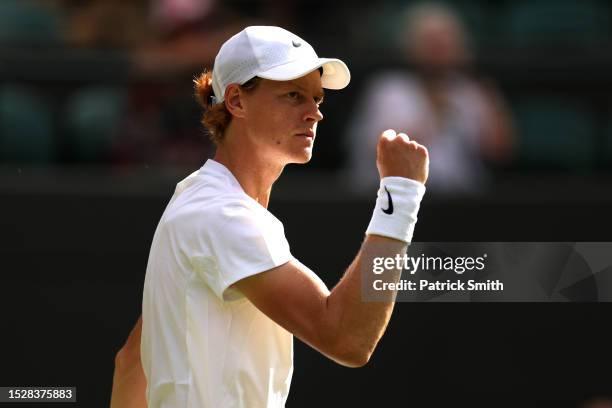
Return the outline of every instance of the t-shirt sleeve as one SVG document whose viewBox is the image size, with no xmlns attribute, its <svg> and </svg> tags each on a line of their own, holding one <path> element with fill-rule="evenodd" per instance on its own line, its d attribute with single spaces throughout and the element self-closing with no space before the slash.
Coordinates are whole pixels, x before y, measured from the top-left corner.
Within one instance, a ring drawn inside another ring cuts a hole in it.
<svg viewBox="0 0 612 408">
<path fill-rule="evenodd" d="M 244 203 L 239 202 L 231 205 L 225 205 L 208 218 L 203 238 L 206 247 L 205 255 L 191 259 L 197 274 L 212 290 L 216 295 L 225 300 L 232 300 L 242 297 L 239 292 L 229 287 L 236 282 L 247 277 L 266 271 L 284 264 L 292 259 L 288 242 L 285 237 L 283 225 L 273 215 L 262 209 L 254 208 Z"/>
</svg>

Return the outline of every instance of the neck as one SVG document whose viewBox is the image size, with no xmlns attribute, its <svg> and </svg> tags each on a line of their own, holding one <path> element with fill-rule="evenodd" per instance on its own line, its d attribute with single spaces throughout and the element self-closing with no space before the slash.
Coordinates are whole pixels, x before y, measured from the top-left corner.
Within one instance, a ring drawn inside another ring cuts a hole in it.
<svg viewBox="0 0 612 408">
<path fill-rule="evenodd" d="M 268 207 L 272 185 L 278 178 L 282 172 L 285 164 L 279 164 L 260 156 L 253 154 L 256 150 L 254 146 L 248 146 L 246 142 L 241 145 L 235 142 L 245 142 L 237 138 L 225 137 L 223 141 L 218 144 L 214 159 L 216 161 L 227 167 L 237 180 L 246 194 L 250 196 L 264 207 Z"/>
</svg>

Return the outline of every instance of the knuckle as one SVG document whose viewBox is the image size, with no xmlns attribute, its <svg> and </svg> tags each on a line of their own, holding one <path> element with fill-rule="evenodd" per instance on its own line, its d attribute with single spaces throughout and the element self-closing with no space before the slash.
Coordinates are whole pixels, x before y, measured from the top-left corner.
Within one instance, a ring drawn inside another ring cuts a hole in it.
<svg viewBox="0 0 612 408">
<path fill-rule="evenodd" d="M 380 134 L 381 141 L 382 140 L 391 140 L 395 138 L 396 136 L 396 132 L 392 129 L 388 129 L 384 131 Z"/>
<path fill-rule="evenodd" d="M 425 155 L 428 155 L 428 149 L 424 146 L 420 144 L 417 144 L 417 148 L 419 152 Z"/>
<path fill-rule="evenodd" d="M 402 140 L 406 142 L 410 141 L 410 140 L 409 136 L 405 133 L 402 132 L 398 134 L 398 137 L 402 139 Z"/>
</svg>

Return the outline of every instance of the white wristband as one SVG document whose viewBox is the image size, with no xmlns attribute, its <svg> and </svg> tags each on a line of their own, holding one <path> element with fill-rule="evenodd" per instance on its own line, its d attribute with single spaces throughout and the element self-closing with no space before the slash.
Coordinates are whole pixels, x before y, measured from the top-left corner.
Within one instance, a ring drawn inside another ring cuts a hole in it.
<svg viewBox="0 0 612 408">
<path fill-rule="evenodd" d="M 378 235 L 395 239 L 409 243 L 412 239 L 421 200 L 425 192 L 425 186 L 421 183 L 411 179 L 400 177 L 386 177 L 381 180 L 376 203 L 372 218 L 366 232 L 369 235 Z"/>
</svg>

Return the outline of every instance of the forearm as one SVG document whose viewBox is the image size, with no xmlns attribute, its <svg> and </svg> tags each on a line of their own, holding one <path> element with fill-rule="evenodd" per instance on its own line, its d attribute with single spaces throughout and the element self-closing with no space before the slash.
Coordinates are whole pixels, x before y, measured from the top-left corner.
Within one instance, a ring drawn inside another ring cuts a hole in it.
<svg viewBox="0 0 612 408">
<path fill-rule="evenodd" d="M 366 232 L 367 236 L 359 252 L 341 280 L 328 297 L 327 307 L 337 347 L 343 352 L 352 353 L 359 356 L 358 361 L 367 360 L 375 348 L 386 328 L 393 310 L 396 294 L 396 283 L 400 280 L 403 263 L 398 261 L 405 256 L 408 244 L 411 240 L 416 223 L 420 202 L 425 191 L 424 185 L 418 181 L 402 177 L 391 176 L 382 179 L 373 215 Z M 383 283 L 375 288 L 373 284 L 376 279 Z M 380 261 L 384 261 L 384 268 L 381 267 Z"/>
<path fill-rule="evenodd" d="M 368 235 L 365 240 L 359 252 L 341 280 L 333 289 L 328 298 L 327 307 L 334 338 L 338 340 L 340 352 L 349 355 L 349 360 L 354 360 L 367 362 L 388 325 L 394 306 L 396 295 L 396 290 L 387 290 L 376 292 L 374 301 L 371 292 L 374 280 L 380 279 L 386 282 L 398 282 L 401 276 L 401 268 L 386 269 L 382 275 L 373 274 L 374 258 L 394 258 L 398 255 L 403 256 L 407 249 L 407 244 L 401 241 L 374 235 Z"/>
<path fill-rule="evenodd" d="M 129 336 L 125 344 L 116 356 L 111 398 L 111 408 L 147 408 L 145 392 L 146 392 L 146 380 L 141 363 L 140 352 L 140 345 L 142 326 L 142 318 L 139 319 Z"/>
<path fill-rule="evenodd" d="M 420 203 L 424 194 L 428 171 L 428 155 L 424 147 L 408 140 L 408 136 L 389 130 L 381 135 L 377 153 L 381 182 L 372 218 L 366 232 L 367 236 L 359 252 L 341 280 L 330 292 L 315 274 L 297 261 L 291 261 L 270 270 L 239 280 L 233 286 L 247 297 L 258 309 L 278 324 L 305 342 L 337 362 L 350 366 L 361 366 L 367 362 L 383 333 L 392 313 L 396 294 L 394 290 L 374 291 L 372 283 L 376 278 L 391 283 L 396 283 L 402 274 L 396 263 L 381 274 L 374 274 L 374 259 L 404 257 L 408 244 L 412 239 Z"/>
</svg>

